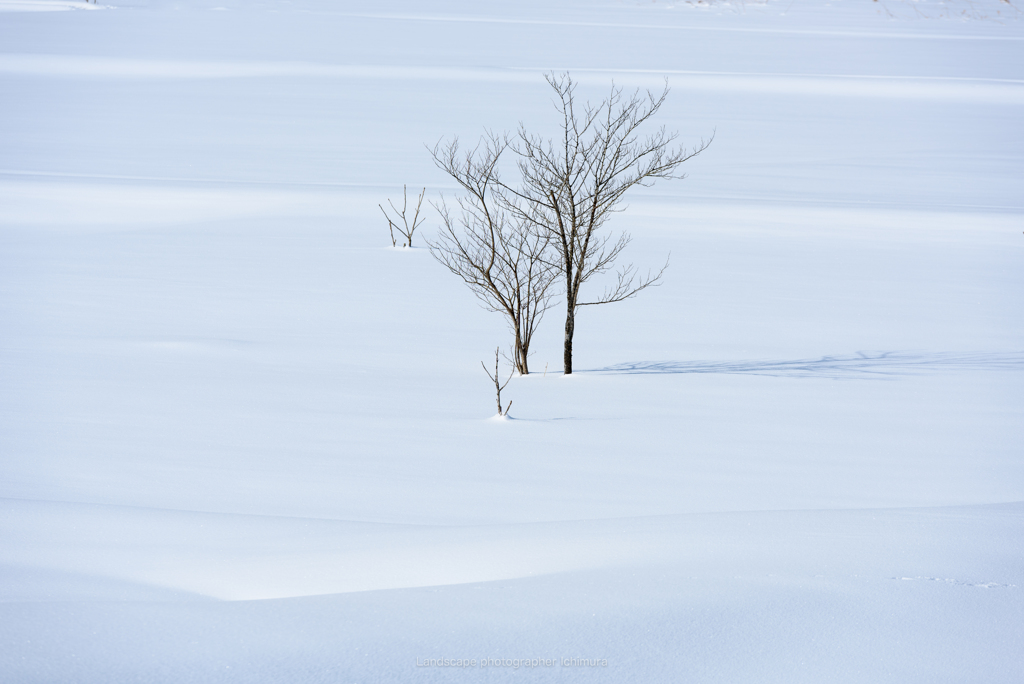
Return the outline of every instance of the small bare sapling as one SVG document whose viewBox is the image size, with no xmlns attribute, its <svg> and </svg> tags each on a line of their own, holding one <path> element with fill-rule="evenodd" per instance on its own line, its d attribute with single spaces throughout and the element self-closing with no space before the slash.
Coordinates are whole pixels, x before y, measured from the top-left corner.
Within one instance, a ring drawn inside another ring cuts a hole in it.
<svg viewBox="0 0 1024 684">
<path fill-rule="evenodd" d="M 495 361 L 495 370 L 493 376 L 482 361 L 481 364 L 490 379 L 494 382 L 498 412 L 498 416 L 502 417 L 507 416 L 512 403 L 511 399 L 506 406 L 502 409 L 501 392 L 508 384 L 515 373 L 514 366 L 508 378 L 502 383 L 500 382 L 499 367 L 500 348 L 496 348 Z"/>
<path fill-rule="evenodd" d="M 414 232 L 426 219 L 420 217 L 421 206 L 425 195 L 426 187 L 421 190 L 411 223 L 407 216 L 408 203 L 407 198 L 407 188 L 403 184 L 403 206 L 400 211 L 389 198 L 388 202 L 392 210 L 397 216 L 393 219 L 381 204 L 378 205 L 388 221 L 393 247 L 397 247 L 395 232 L 406 239 L 401 247 L 412 247 L 412 240 Z"/>
</svg>

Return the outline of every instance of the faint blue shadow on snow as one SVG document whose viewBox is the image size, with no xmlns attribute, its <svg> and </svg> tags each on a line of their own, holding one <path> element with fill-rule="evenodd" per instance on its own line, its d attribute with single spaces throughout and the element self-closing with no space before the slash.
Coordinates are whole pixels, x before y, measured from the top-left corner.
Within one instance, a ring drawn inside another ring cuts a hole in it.
<svg viewBox="0 0 1024 684">
<path fill-rule="evenodd" d="M 542 418 L 528 417 L 515 417 L 510 415 L 505 417 L 505 420 L 512 422 L 520 422 L 525 423 L 529 422 L 533 423 L 542 422 L 546 423 L 560 421 L 568 421 L 587 420 L 589 419 L 573 416 L 551 417 Z M 493 421 L 495 419 L 493 418 L 487 420 Z"/>
<path fill-rule="evenodd" d="M 779 360 L 629 362 L 588 371 L 594 373 L 617 374 L 734 374 L 779 377 L 844 379 L 896 378 L 901 376 L 970 371 L 1024 371 L 1024 352 L 996 353 L 974 352 L 921 353 L 913 352 L 858 352 L 850 355 L 825 356 L 815 359 Z"/>
<path fill-rule="evenodd" d="M 977 582 L 960 580 L 952 578 L 928 577 L 892 577 L 891 580 L 902 581 L 920 581 L 937 582 L 953 586 L 961 586 L 987 589 L 1008 588 L 1015 588 L 1017 585 L 992 582 Z"/>
<path fill-rule="evenodd" d="M 0 603 L 29 602 L 97 601 L 212 601 L 216 599 L 195 592 L 136 581 L 120 577 L 39 566 L 27 566 L 5 563 L 0 565 Z"/>
</svg>

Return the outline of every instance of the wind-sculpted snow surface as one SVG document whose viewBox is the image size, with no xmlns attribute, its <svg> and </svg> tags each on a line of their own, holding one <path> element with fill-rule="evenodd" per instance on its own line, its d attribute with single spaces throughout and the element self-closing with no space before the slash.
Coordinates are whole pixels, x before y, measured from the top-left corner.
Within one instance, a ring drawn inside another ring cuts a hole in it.
<svg viewBox="0 0 1024 684">
<path fill-rule="evenodd" d="M 999 2 L 639 2 L 395 3 L 124 0 L 110 4 L 0 0 L 0 680 L 23 682 L 847 682 L 1024 681 L 1024 553 L 1024 185 L 1022 26 L 1014 4 Z M 424 147 L 457 134 L 468 145 L 486 129 L 556 130 L 545 71 L 570 68 L 584 98 L 600 100 L 611 86 L 673 88 L 659 121 L 689 144 L 716 133 L 685 179 L 637 192 L 608 225 L 634 236 L 625 256 L 643 269 L 672 260 L 663 284 L 633 301 L 584 310 L 577 322 L 576 374 L 562 377 L 560 321 L 552 316 L 534 337 L 530 370 L 501 392 L 513 413 L 495 421 L 493 388 L 479 367 L 509 333 L 421 249 L 393 249 L 377 205 L 407 186 L 454 194 Z"/>
<path fill-rule="evenodd" d="M 1022 635 L 1019 557 L 1024 509 L 1020 504 L 942 509 L 776 512 L 658 517 L 479 527 L 378 526 L 340 521 L 259 518 L 92 506 L 4 501 L 4 520 L 26 516 L 19 530 L 62 540 L 62 549 L 44 561 L 37 550 L 20 549 L 17 568 L 5 570 L 4 640 L 24 642 L 2 664 L 19 681 L 72 672 L 78 681 L 102 681 L 114 663 L 124 673 L 144 673 L 150 681 L 273 681 L 291 677 L 309 681 L 506 681 L 519 669 L 536 681 L 666 681 L 694 678 L 704 681 L 899 681 L 973 676 L 981 663 L 1004 665 L 991 679 L 1010 682 L 1021 673 L 1013 647 Z M 68 512 L 79 524 L 77 533 L 60 529 Z M 476 661 L 471 666 L 436 664 L 445 660 Z"/>
<path fill-rule="evenodd" d="M 342 80 L 351 79 L 381 81 L 440 81 L 526 84 L 535 82 L 537 69 L 523 66 L 485 67 L 358 65 L 300 62 L 149 60 L 79 56 L 15 54 L 0 56 L 0 74 L 109 80 L 140 79 L 209 80 L 296 77 Z M 708 91 L 747 94 L 798 95 L 1005 104 L 1024 105 L 1024 81 L 1009 79 L 878 76 L 849 74 L 736 73 L 688 70 L 634 69 L 591 69 L 573 69 L 579 82 L 597 85 L 613 82 L 632 87 L 657 88 L 667 76 L 676 87 L 689 92 Z"/>
</svg>

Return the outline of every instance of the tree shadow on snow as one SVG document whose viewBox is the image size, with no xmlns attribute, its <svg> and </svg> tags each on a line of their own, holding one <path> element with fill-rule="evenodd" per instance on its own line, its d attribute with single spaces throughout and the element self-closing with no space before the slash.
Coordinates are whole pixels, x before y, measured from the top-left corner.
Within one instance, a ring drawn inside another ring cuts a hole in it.
<svg viewBox="0 0 1024 684">
<path fill-rule="evenodd" d="M 592 370 L 588 372 L 615 374 L 675 374 L 698 373 L 760 375 L 775 377 L 813 377 L 839 379 L 894 377 L 942 372 L 992 370 L 1001 371 L 1024 370 L 1024 352 L 998 353 L 969 352 L 953 353 L 876 352 L 859 352 L 851 355 L 825 356 L 815 359 L 779 360 L 630 362 Z"/>
</svg>

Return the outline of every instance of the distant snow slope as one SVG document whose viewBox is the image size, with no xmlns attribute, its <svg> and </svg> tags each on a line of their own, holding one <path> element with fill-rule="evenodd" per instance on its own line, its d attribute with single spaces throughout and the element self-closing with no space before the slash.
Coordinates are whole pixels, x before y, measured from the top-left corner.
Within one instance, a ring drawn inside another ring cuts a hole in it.
<svg viewBox="0 0 1024 684">
<path fill-rule="evenodd" d="M 91 4 L 82 0 L 0 0 L 0 12 L 42 12 L 63 11 L 79 9 L 109 9 L 106 5 Z"/>
<path fill-rule="evenodd" d="M 395 3 L 124 0 L 105 12 L 0 13 L 0 570 L 0 679 L 22 682 L 681 682 L 1020 682 L 1024 676 L 1024 452 L 1024 136 L 1024 27 L 1006 3 L 920 2 L 641 3 L 637 2 Z M 544 72 L 570 68 L 584 97 L 602 98 L 611 86 L 673 88 L 660 120 L 688 143 L 715 133 L 711 149 L 686 165 L 689 178 L 637 192 L 609 227 L 633 233 L 627 256 L 643 268 L 672 259 L 664 284 L 620 305 L 586 308 L 577 320 L 576 375 L 562 377 L 559 307 L 550 311 L 534 344 L 533 374 L 511 381 L 512 420 L 492 421 L 494 397 L 478 361 L 509 341 L 504 325 L 422 249 L 392 250 L 378 205 L 408 186 L 455 194 L 423 147 L 457 134 L 468 144 L 486 129 L 557 132 Z M 426 663 L 442 659 L 477 660 L 467 669 Z"/>
</svg>

